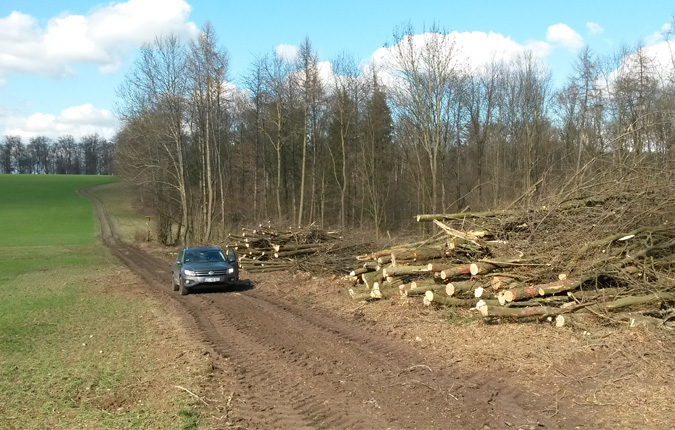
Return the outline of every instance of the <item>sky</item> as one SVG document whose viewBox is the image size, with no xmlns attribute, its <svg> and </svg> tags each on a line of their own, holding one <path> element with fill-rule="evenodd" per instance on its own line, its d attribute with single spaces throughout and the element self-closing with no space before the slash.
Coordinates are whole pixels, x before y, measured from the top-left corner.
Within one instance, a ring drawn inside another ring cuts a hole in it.
<svg viewBox="0 0 675 430">
<path fill-rule="evenodd" d="M 461 51 L 476 62 L 494 55 L 505 57 L 527 50 L 533 51 L 550 70 L 554 87 L 560 87 L 569 76 L 580 49 L 587 45 L 597 55 L 610 55 L 625 45 L 633 46 L 637 43 L 663 50 L 663 34 L 675 13 L 675 0 L 557 0 L 484 0 L 480 1 L 434 0 L 332 0 L 271 0 L 142 0 L 98 1 L 72 0 L 0 0 L 0 136 L 17 135 L 25 139 L 39 135 L 55 138 L 69 134 L 76 138 L 95 133 L 111 139 L 119 127 L 115 112 L 117 101 L 116 90 L 132 67 L 140 46 L 163 34 L 176 33 L 186 38 L 193 37 L 207 21 L 211 22 L 221 45 L 228 51 L 230 60 L 229 80 L 239 86 L 256 56 L 278 52 L 291 52 L 308 36 L 321 61 L 330 62 L 345 52 L 364 65 L 383 57 L 383 47 L 394 43 L 393 35 L 397 27 L 410 24 L 418 35 L 435 26 L 454 35 Z"/>
</svg>

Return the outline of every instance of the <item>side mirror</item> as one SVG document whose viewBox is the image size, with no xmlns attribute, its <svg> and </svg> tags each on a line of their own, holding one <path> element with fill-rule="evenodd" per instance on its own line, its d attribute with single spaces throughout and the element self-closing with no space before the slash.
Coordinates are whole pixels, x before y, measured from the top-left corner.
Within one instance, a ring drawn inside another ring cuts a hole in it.
<svg viewBox="0 0 675 430">
<path fill-rule="evenodd" d="M 231 263 L 235 263 L 237 261 L 237 257 L 234 249 L 230 248 L 228 248 L 227 251 L 227 261 Z"/>
</svg>

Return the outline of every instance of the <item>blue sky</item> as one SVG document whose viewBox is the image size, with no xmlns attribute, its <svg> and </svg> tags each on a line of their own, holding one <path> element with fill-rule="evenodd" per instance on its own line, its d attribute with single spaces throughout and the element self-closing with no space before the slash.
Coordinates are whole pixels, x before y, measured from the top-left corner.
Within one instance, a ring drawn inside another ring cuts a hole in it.
<svg viewBox="0 0 675 430">
<path fill-rule="evenodd" d="M 550 67 L 554 84 L 559 85 L 566 79 L 580 47 L 587 43 L 596 54 L 611 54 L 623 44 L 633 45 L 640 40 L 649 46 L 660 43 L 660 33 L 675 12 L 675 0 L 617 1 L 604 0 L 530 1 L 397 1 L 317 1 L 143 0 L 105 2 L 74 0 L 49 1 L 39 0 L 1 0 L 0 5 L 0 135 L 17 134 L 26 138 L 40 134 L 54 137 L 69 133 L 76 137 L 95 132 L 111 138 L 118 124 L 114 117 L 115 91 L 132 64 L 140 44 L 152 40 L 156 34 L 172 31 L 190 36 L 208 20 L 213 24 L 220 41 L 230 54 L 231 79 L 237 84 L 256 55 L 270 53 L 280 45 L 298 45 L 307 35 L 323 61 L 329 61 L 346 51 L 365 64 L 384 43 L 391 43 L 394 27 L 409 21 L 419 33 L 434 24 L 444 30 L 457 33 L 466 51 L 476 56 L 487 49 L 502 50 L 535 48 L 540 51 L 542 61 Z"/>
</svg>

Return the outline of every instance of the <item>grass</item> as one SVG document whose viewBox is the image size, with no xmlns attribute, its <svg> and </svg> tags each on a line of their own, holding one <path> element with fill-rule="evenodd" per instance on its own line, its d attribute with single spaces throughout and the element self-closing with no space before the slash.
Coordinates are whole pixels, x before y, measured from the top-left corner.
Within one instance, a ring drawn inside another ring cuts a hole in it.
<svg viewBox="0 0 675 430">
<path fill-rule="evenodd" d="M 134 200 L 133 190 L 129 186 L 122 182 L 113 182 L 103 184 L 95 188 L 95 194 L 105 202 L 107 210 L 115 225 L 118 233 L 122 239 L 128 242 L 133 242 L 139 231 L 144 236 L 147 231 L 148 226 L 146 217 L 137 210 L 132 204 Z"/>
<path fill-rule="evenodd" d="M 89 201 L 77 193 L 78 189 L 85 186 L 109 182 L 113 179 L 108 176 L 65 175 L 61 176 L 47 175 L 0 175 L 0 201 L 2 205 L 0 212 L 0 247 L 23 246 L 33 246 L 94 245 L 95 218 Z"/>
<path fill-rule="evenodd" d="M 167 370 L 163 376 L 158 367 L 166 366 L 166 358 L 154 351 L 153 344 L 157 344 L 157 333 L 152 329 L 163 324 L 162 317 L 147 319 L 153 315 L 164 315 L 161 311 L 149 312 L 153 303 L 120 294 L 109 294 L 126 270 L 97 242 L 92 205 L 75 191 L 80 187 L 112 181 L 110 177 L 0 175 L 0 304 L 0 428 L 197 428 L 199 420 L 188 399 L 171 389 L 171 377 L 181 384 L 189 376 L 175 370 Z"/>
</svg>

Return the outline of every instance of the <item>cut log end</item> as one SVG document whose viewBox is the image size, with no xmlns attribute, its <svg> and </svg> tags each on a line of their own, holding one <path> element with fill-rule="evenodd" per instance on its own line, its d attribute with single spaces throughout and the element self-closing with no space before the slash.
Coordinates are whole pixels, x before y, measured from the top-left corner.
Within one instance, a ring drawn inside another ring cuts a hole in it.
<svg viewBox="0 0 675 430">
<path fill-rule="evenodd" d="M 482 316 L 487 317 L 489 313 L 489 309 L 488 306 L 485 301 L 481 300 L 476 304 L 476 308 Z"/>
<path fill-rule="evenodd" d="M 479 275 L 483 275 L 489 273 L 494 270 L 496 266 L 490 263 L 482 262 L 478 262 L 480 263 L 472 263 L 470 266 L 470 274 L 473 276 Z"/>
<path fill-rule="evenodd" d="M 505 302 L 509 303 L 514 301 L 515 297 L 515 295 L 513 291 L 511 290 L 506 290 L 502 295 L 504 299 Z"/>
<path fill-rule="evenodd" d="M 507 286 L 515 283 L 517 279 L 507 276 L 501 275 L 497 275 L 492 277 L 491 281 L 491 286 L 493 290 L 497 291 L 506 288 Z"/>
<path fill-rule="evenodd" d="M 503 306 L 507 303 L 504 294 L 504 292 L 500 292 L 497 296 L 498 301 L 501 306 Z"/>
</svg>

